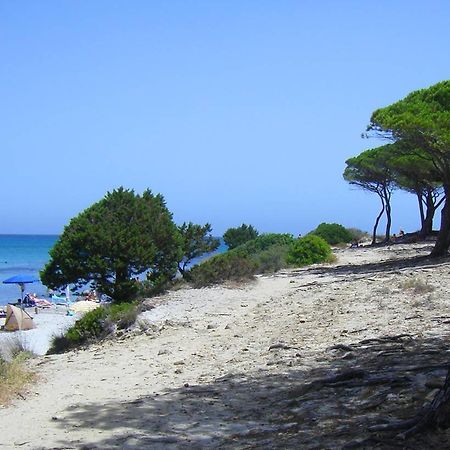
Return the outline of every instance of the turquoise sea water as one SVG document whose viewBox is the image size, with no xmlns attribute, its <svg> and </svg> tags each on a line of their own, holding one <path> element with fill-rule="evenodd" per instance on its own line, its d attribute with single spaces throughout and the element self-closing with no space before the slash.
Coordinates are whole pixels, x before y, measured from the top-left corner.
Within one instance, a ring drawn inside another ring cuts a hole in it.
<svg viewBox="0 0 450 450">
<path fill-rule="evenodd" d="M 49 258 L 49 252 L 52 247 L 58 238 L 58 235 L 0 235 L 0 305 L 4 305 L 9 302 L 13 302 L 20 298 L 20 291 L 18 285 L 3 284 L 3 280 L 16 275 L 23 274 L 35 275 L 39 279 L 39 272 L 44 266 Z M 42 296 L 47 296 L 47 289 L 39 281 L 26 286 L 25 292 L 32 292 Z M 218 254 L 227 250 L 225 244 L 221 240 L 221 245 L 217 251 Z"/>
<path fill-rule="evenodd" d="M 39 277 L 39 272 L 44 266 L 49 258 L 49 251 L 57 240 L 58 236 L 54 235 L 0 235 L 0 305 L 4 305 L 9 302 L 13 302 L 20 298 L 20 291 L 18 285 L 3 284 L 3 280 L 19 274 L 27 274 Z M 48 291 L 39 281 L 31 284 L 27 285 L 26 292 L 34 292 L 41 296 L 46 295 Z"/>
</svg>

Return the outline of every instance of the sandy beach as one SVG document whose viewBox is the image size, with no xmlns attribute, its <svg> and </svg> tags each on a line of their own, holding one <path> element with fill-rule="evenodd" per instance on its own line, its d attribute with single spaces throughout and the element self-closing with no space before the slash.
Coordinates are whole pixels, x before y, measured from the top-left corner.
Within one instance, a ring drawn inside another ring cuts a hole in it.
<svg viewBox="0 0 450 450">
<path fill-rule="evenodd" d="M 434 261 L 418 257 L 429 254 L 430 244 L 337 250 L 335 264 L 283 271 L 269 276 L 261 276 L 246 285 L 177 290 L 153 300 L 157 306 L 141 315 L 134 330 L 90 348 L 61 355 L 42 356 L 30 361 L 39 381 L 11 405 L 0 410 L 2 429 L 1 448 L 42 449 L 63 449 L 294 448 L 340 448 L 349 443 L 372 439 L 366 431 L 369 425 L 414 413 L 431 399 L 445 377 L 448 360 L 450 264 L 448 260 Z M 448 448 L 447 436 L 440 434 L 433 443 L 434 448 Z M 419 438 L 409 448 L 424 448 Z M 335 378 L 344 372 L 347 377 Z"/>
<path fill-rule="evenodd" d="M 54 305 L 56 306 L 46 309 L 39 309 L 37 315 L 34 308 L 27 308 L 26 310 L 33 319 L 35 326 L 32 330 L 12 332 L 0 332 L 0 346 L 8 346 L 8 341 L 19 341 L 24 349 L 29 351 L 37 355 L 45 355 L 50 346 L 53 336 L 59 336 L 63 335 L 65 330 L 69 328 L 75 321 L 77 316 L 67 316 L 67 307 Z"/>
</svg>

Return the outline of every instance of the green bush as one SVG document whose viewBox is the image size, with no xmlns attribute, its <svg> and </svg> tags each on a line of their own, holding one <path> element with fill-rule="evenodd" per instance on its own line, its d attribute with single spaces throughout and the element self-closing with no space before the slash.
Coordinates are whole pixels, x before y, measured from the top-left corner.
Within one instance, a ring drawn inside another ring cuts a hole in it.
<svg viewBox="0 0 450 450">
<path fill-rule="evenodd" d="M 310 233 L 312 235 L 318 236 L 325 240 L 328 244 L 333 245 L 341 243 L 347 243 L 352 241 L 353 235 L 344 227 L 336 223 L 321 223 L 315 230 Z"/>
<path fill-rule="evenodd" d="M 265 273 L 276 272 L 283 268 L 288 267 L 287 258 L 288 252 L 290 248 L 290 245 L 274 245 L 267 249 L 258 253 L 254 256 L 257 266 L 257 273 Z"/>
<path fill-rule="evenodd" d="M 268 234 L 263 234 L 243 244 L 236 248 L 236 251 L 242 254 L 251 256 L 267 250 L 275 246 L 285 246 L 290 245 L 294 242 L 294 238 L 291 234 L 287 234 L 267 233 Z"/>
<path fill-rule="evenodd" d="M 290 248 L 287 257 L 287 262 L 296 266 L 303 266 L 328 261 L 332 258 L 332 253 L 329 244 L 321 237 L 314 235 L 309 235 L 302 238 L 297 239 Z"/>
<path fill-rule="evenodd" d="M 134 303 L 121 303 L 104 306 L 100 306 L 94 310 L 88 312 L 81 317 L 72 327 L 68 329 L 64 335 L 53 339 L 51 347 L 48 353 L 59 353 L 97 341 L 104 338 L 113 332 L 115 328 L 120 329 L 128 328 L 135 322 L 138 312 L 138 306 Z"/>
<path fill-rule="evenodd" d="M 251 279 L 255 274 L 260 273 L 275 272 L 288 265 L 286 260 L 288 251 L 295 239 L 289 234 L 278 234 L 272 233 L 262 235 L 244 243 L 226 253 L 214 256 L 191 269 L 187 278 L 195 287 L 199 287 L 221 283 L 228 280 L 241 281 Z"/>
<path fill-rule="evenodd" d="M 228 251 L 228 252 L 212 257 L 205 261 L 193 267 L 190 271 L 190 282 L 195 287 L 200 287 L 222 283 L 229 280 L 240 281 L 251 279 L 256 272 L 257 265 L 249 256 L 241 255 L 234 251 Z"/>
<path fill-rule="evenodd" d="M 251 240 L 256 238 L 259 234 L 257 230 L 251 225 L 242 224 L 240 227 L 234 228 L 230 228 L 224 233 L 223 238 L 225 243 L 230 250 L 235 248 Z"/>
</svg>

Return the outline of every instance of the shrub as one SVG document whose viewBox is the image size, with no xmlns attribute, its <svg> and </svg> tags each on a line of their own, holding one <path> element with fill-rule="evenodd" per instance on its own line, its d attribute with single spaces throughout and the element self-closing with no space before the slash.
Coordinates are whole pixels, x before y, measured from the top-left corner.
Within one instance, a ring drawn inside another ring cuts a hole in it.
<svg viewBox="0 0 450 450">
<path fill-rule="evenodd" d="M 225 243 L 230 250 L 239 246 L 251 240 L 256 238 L 259 234 L 257 230 L 251 225 L 242 224 L 240 227 L 234 228 L 230 228 L 224 233 L 223 238 Z"/>
<path fill-rule="evenodd" d="M 314 235 L 309 235 L 302 238 L 297 239 L 290 248 L 287 257 L 287 262 L 293 265 L 301 266 L 328 261 L 332 258 L 332 253 L 329 244 L 321 237 Z"/>
<path fill-rule="evenodd" d="M 275 246 L 285 246 L 290 245 L 294 242 L 294 238 L 291 234 L 287 234 L 267 233 L 268 234 L 263 234 L 243 244 L 236 248 L 236 251 L 242 254 L 251 256 L 267 250 Z"/>
<path fill-rule="evenodd" d="M 193 267 L 190 271 L 190 281 L 194 287 L 201 287 L 221 283 L 228 280 L 241 281 L 251 279 L 256 272 L 257 265 L 250 257 L 239 254 L 233 250 L 213 257 Z"/>
<path fill-rule="evenodd" d="M 257 272 L 260 273 L 276 272 L 283 268 L 288 266 L 287 260 L 287 256 L 290 246 L 288 245 L 275 245 L 265 250 L 260 252 L 253 257 L 257 265 Z"/>
<path fill-rule="evenodd" d="M 34 355 L 28 348 L 26 340 L 24 334 L 13 334 L 7 337 L 9 338 L 3 340 L 0 349 L 0 358 L 8 362 L 13 360 L 17 358 L 25 359 Z"/>
<path fill-rule="evenodd" d="M 106 307 L 107 313 L 106 322 L 112 327 L 117 327 L 117 329 L 124 329 L 128 328 L 135 323 L 137 317 L 139 312 L 139 306 L 135 303 L 123 303 L 121 304 L 113 304 Z"/>
<path fill-rule="evenodd" d="M 404 281 L 401 285 L 401 287 L 406 290 L 411 290 L 416 294 L 423 294 L 432 292 L 435 288 L 427 283 L 427 282 L 422 280 L 418 278 L 411 278 Z"/>
<path fill-rule="evenodd" d="M 63 336 L 55 337 L 53 339 L 51 347 L 48 353 L 60 353 L 104 338 L 113 333 L 116 329 L 125 329 L 132 325 L 135 321 L 139 312 L 136 303 L 120 303 L 106 306 L 101 306 L 94 310 L 88 312 L 75 322 L 73 326 L 67 330 Z"/>
<path fill-rule="evenodd" d="M 347 243 L 353 240 L 353 235 L 344 227 L 336 223 L 322 223 L 314 230 L 310 234 L 323 238 L 328 244 L 333 245 L 340 243 Z"/>
<path fill-rule="evenodd" d="M 21 352 L 14 356 L 13 359 L 7 361 L 5 358 L 0 357 L 0 383 L 1 387 L 0 392 L 0 405 L 6 405 L 17 395 L 21 393 L 25 387 L 35 379 L 35 375 L 25 367 L 24 362 L 29 356 L 30 354 Z"/>
</svg>

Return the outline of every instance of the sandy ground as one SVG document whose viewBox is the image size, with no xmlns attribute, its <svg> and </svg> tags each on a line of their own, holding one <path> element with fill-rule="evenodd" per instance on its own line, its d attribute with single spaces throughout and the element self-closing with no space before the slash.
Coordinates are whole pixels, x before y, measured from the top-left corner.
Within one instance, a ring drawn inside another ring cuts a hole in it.
<svg viewBox="0 0 450 450">
<path fill-rule="evenodd" d="M 288 417 L 277 416 L 278 406 L 299 395 L 293 389 L 314 379 L 320 370 L 335 374 L 330 347 L 338 345 L 345 349 L 355 344 L 387 336 L 409 336 L 417 342 L 448 337 L 450 317 L 450 268 L 448 260 L 434 261 L 415 258 L 429 253 L 429 245 L 397 246 L 374 249 L 362 248 L 336 251 L 338 260 L 335 264 L 280 272 L 272 276 L 261 276 L 255 281 L 240 287 L 219 287 L 174 291 L 158 299 L 160 305 L 139 317 L 137 329 L 119 338 L 87 349 L 60 355 L 44 356 L 32 361 L 40 379 L 23 398 L 0 410 L 1 436 L 0 448 L 42 449 L 55 448 L 97 449 L 116 448 L 130 449 L 215 448 L 340 448 L 340 444 L 321 444 L 316 436 L 309 435 L 317 426 L 321 403 L 309 404 L 307 399 Z M 319 418 L 322 425 L 331 423 L 328 410 Z M 352 366 L 351 356 L 347 351 L 339 361 Z M 421 402 L 433 391 L 431 386 L 417 401 Z M 445 376 L 445 369 L 436 366 L 440 376 Z M 347 408 L 339 405 L 337 417 Z"/>
<path fill-rule="evenodd" d="M 17 340 L 23 349 L 30 351 L 37 355 L 45 355 L 49 348 L 53 336 L 59 336 L 63 335 L 65 330 L 69 328 L 76 320 L 76 316 L 67 316 L 67 311 L 65 306 L 55 306 L 48 309 L 39 309 L 37 315 L 34 308 L 27 308 L 27 312 L 33 317 L 35 328 L 31 330 L 12 332 L 0 332 L 0 346 L 3 348 L 11 346 L 14 347 Z"/>
</svg>

